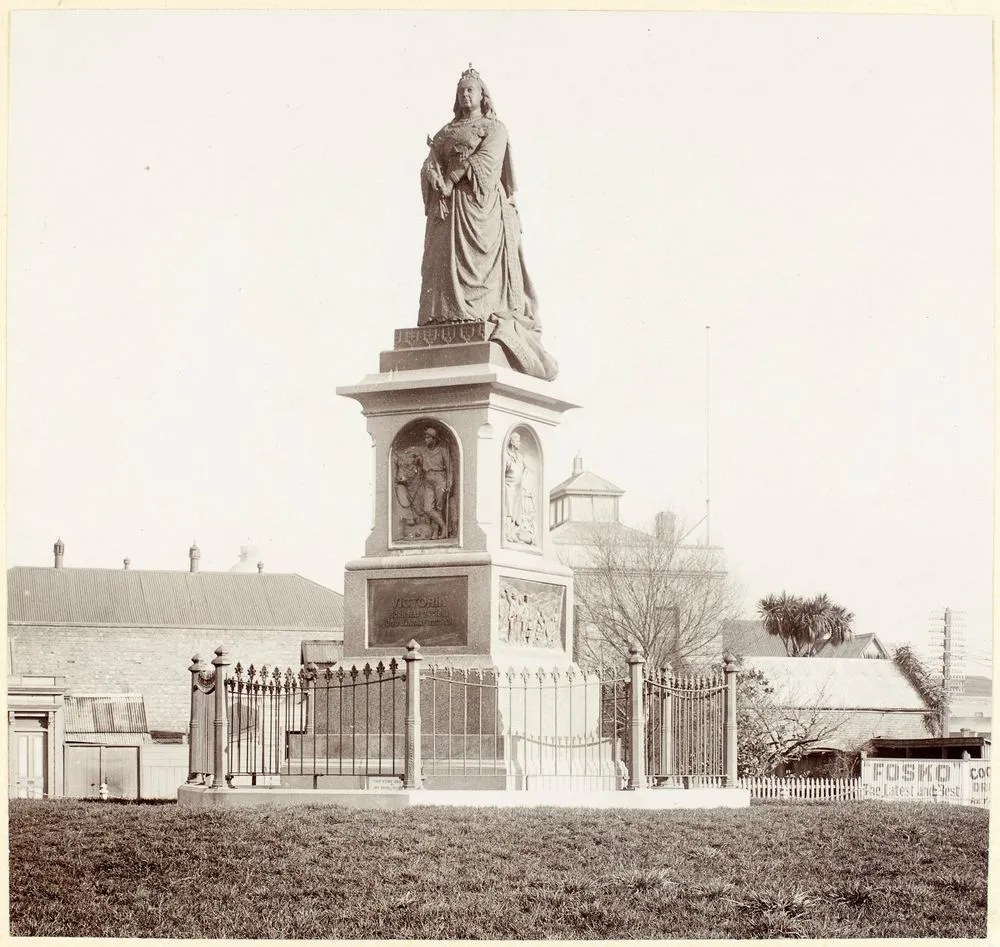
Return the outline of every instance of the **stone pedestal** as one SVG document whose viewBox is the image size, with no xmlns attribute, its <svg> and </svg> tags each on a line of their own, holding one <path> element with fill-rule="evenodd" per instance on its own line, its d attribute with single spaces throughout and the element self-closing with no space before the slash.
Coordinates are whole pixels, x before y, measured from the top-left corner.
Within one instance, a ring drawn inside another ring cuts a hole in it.
<svg viewBox="0 0 1000 947">
<path fill-rule="evenodd" d="M 565 666 L 571 662 L 573 642 L 573 573 L 553 557 L 548 528 L 548 442 L 564 411 L 577 406 L 561 398 L 556 385 L 512 370 L 501 348 L 488 340 L 489 325 L 469 323 L 396 330 L 394 350 L 381 353 L 380 372 L 336 391 L 361 403 L 373 445 L 373 511 L 364 556 L 346 564 L 344 664 L 399 657 L 411 639 L 416 639 L 428 661 L 468 667 Z"/>
</svg>

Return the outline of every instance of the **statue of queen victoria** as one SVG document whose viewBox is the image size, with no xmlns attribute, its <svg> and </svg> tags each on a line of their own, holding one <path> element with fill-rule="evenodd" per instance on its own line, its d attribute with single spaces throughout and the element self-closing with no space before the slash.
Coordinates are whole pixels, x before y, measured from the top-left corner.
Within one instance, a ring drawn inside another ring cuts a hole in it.
<svg viewBox="0 0 1000 947">
<path fill-rule="evenodd" d="M 481 322 L 493 325 L 491 340 L 501 344 L 514 366 L 524 373 L 550 380 L 557 375 L 557 363 L 542 347 L 534 290 L 524 266 L 519 215 L 513 200 L 515 183 L 507 130 L 496 118 L 489 92 L 478 73 L 470 65 L 459 81 L 454 106 L 454 119 L 428 140 L 430 151 L 422 167 L 421 180 L 426 219 L 418 325 L 461 322 Z"/>
</svg>

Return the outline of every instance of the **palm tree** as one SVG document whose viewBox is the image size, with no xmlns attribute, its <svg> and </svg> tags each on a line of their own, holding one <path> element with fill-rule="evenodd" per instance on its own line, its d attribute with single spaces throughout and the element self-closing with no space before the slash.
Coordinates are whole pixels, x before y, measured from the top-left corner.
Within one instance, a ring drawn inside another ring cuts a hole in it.
<svg viewBox="0 0 1000 947">
<path fill-rule="evenodd" d="M 809 600 L 783 592 L 780 596 L 770 595 L 758 601 L 758 609 L 765 631 L 782 639 L 787 655 L 796 657 L 814 655 L 825 643 L 837 648 L 853 636 L 852 624 L 854 616 L 842 606 L 834 603 L 823 593 Z"/>
</svg>

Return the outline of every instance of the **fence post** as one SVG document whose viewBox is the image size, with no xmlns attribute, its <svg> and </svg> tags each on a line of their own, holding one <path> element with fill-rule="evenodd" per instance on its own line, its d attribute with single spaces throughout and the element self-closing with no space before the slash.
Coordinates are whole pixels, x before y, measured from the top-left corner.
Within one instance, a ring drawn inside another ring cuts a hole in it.
<svg viewBox="0 0 1000 947">
<path fill-rule="evenodd" d="M 661 758 L 660 762 L 662 774 L 669 777 L 673 774 L 673 743 L 672 720 L 673 716 L 674 680 L 672 666 L 667 664 L 664 670 L 664 686 L 660 691 L 662 704 L 661 717 Z"/>
<path fill-rule="evenodd" d="M 404 658 L 406 666 L 405 758 L 404 789 L 422 789 L 420 692 L 419 685 L 419 663 L 422 659 L 417 641 L 411 638 Z"/>
<path fill-rule="evenodd" d="M 188 739 L 189 743 L 189 767 L 188 784 L 195 783 L 199 774 L 204 773 L 205 767 L 204 741 L 205 737 L 201 732 L 201 724 L 198 704 L 204 693 L 200 684 L 203 676 L 209 669 L 209 665 L 203 661 L 199 654 L 195 654 L 192 658 L 192 663 L 188 669 L 192 676 L 191 681 L 190 715 Z M 199 769 L 198 762 L 202 764 Z"/>
<path fill-rule="evenodd" d="M 630 768 L 628 790 L 647 789 L 645 741 L 645 723 L 643 710 L 644 671 L 645 659 L 640 645 L 634 643 L 630 648 L 628 661 L 630 666 Z"/>
<path fill-rule="evenodd" d="M 732 655 L 727 652 L 724 657 L 724 668 L 726 685 L 725 692 L 725 730 L 724 734 L 725 754 L 725 787 L 731 788 L 736 786 L 737 774 L 737 720 L 736 665 Z"/>
<path fill-rule="evenodd" d="M 228 654 L 223 647 L 219 646 L 211 663 L 215 668 L 215 698 L 214 731 L 214 773 L 212 787 L 217 789 L 231 787 L 227 778 L 228 760 L 228 740 L 225 695 L 225 675 L 224 668 L 230 665 Z"/>
</svg>

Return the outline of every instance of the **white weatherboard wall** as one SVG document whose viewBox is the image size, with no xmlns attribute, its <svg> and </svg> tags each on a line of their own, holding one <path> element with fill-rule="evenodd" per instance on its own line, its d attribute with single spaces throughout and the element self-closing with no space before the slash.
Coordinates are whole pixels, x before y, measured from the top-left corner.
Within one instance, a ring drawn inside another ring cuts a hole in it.
<svg viewBox="0 0 1000 947">
<path fill-rule="evenodd" d="M 158 799 L 177 799 L 177 787 L 187 780 L 189 764 L 189 748 L 187 744 L 142 744 L 140 748 L 139 794 L 141 799 L 147 800 Z"/>
</svg>

